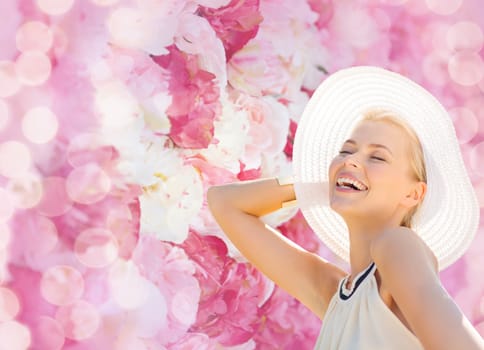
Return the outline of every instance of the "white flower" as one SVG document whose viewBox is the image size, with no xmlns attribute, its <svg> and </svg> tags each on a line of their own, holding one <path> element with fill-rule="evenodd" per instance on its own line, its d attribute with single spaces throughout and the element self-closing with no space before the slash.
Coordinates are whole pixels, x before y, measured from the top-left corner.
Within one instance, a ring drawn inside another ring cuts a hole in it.
<svg viewBox="0 0 484 350">
<path fill-rule="evenodd" d="M 164 160 L 160 169 L 154 175 L 159 180 L 144 188 L 144 192 L 140 197 L 141 215 L 140 222 L 141 224 L 140 233 L 153 235 L 162 240 L 180 243 L 184 241 L 188 234 L 189 225 L 193 218 L 197 216 L 203 204 L 203 186 L 198 172 L 191 166 L 184 165 L 171 154 L 165 152 L 156 163 Z"/>
<path fill-rule="evenodd" d="M 167 53 L 166 47 L 172 44 L 178 23 L 176 16 L 145 9 L 121 7 L 112 12 L 107 22 L 107 26 L 113 42 L 121 47 L 133 49 L 141 49 L 151 54 L 158 55 Z"/>
<path fill-rule="evenodd" d="M 101 117 L 101 123 L 104 128 L 124 128 L 134 122 L 141 117 L 142 111 L 136 98 L 130 92 L 125 84 L 120 81 L 114 80 L 110 80 L 99 86 L 96 92 L 95 99 L 95 105 Z"/>
<path fill-rule="evenodd" d="M 313 26 L 318 17 L 311 9 L 309 5 L 297 0 L 289 1 L 260 1 L 260 12 L 264 19 L 259 28 L 256 37 L 251 40 L 241 49 L 234 54 L 228 63 L 228 77 L 230 84 L 238 90 L 254 96 L 273 95 L 279 95 L 291 100 L 294 94 L 299 92 L 307 70 L 315 59 L 312 55 L 312 48 L 319 43 L 319 34 Z"/>
<path fill-rule="evenodd" d="M 150 97 L 143 101 L 142 103 L 145 110 L 144 119 L 148 128 L 155 132 L 158 132 L 164 134 L 170 133 L 171 123 L 166 113 L 167 108 L 169 107 L 172 102 L 172 96 L 164 92 L 160 92 Z"/>
<path fill-rule="evenodd" d="M 239 160 L 244 152 L 246 144 L 249 140 L 248 135 L 249 127 L 248 112 L 237 107 L 225 96 L 221 96 L 222 108 L 222 115 L 214 121 L 214 138 L 218 143 L 212 143 L 205 149 L 199 151 L 211 164 L 227 169 L 236 175 L 240 170 Z"/>
<path fill-rule="evenodd" d="M 140 118 L 133 121 L 129 124 L 122 127 L 103 127 L 102 130 L 103 141 L 107 144 L 114 146 L 119 154 L 119 159 L 116 165 L 117 168 L 128 183 L 144 184 L 150 181 L 152 172 L 149 169 L 149 164 L 145 163 L 146 146 L 141 139 L 145 124 L 143 119 Z"/>
<path fill-rule="evenodd" d="M 230 0 L 196 0 L 195 2 L 202 6 L 203 6 L 216 9 L 227 5 L 232 1 Z"/>
<path fill-rule="evenodd" d="M 310 90 L 315 90 L 320 84 L 324 79 L 328 73 L 325 71 L 327 63 L 331 62 L 331 51 L 324 47 L 319 44 L 310 46 L 305 49 L 305 53 L 307 54 L 307 59 L 308 61 L 305 67 L 305 73 L 303 79 L 303 86 Z M 300 94 L 303 92 L 299 91 L 294 94 L 292 100 L 297 100 L 300 98 L 295 94 Z"/>
<path fill-rule="evenodd" d="M 309 100 L 309 96 L 304 92 L 303 91 L 299 91 L 298 93 L 294 95 L 292 100 L 289 103 L 287 107 L 289 111 L 291 119 L 297 123 L 299 123 L 300 118 Z"/>
<path fill-rule="evenodd" d="M 272 156 L 263 156 L 261 163 L 261 178 L 268 177 L 280 177 L 289 176 L 293 175 L 292 163 L 282 151 L 276 155 Z"/>
</svg>

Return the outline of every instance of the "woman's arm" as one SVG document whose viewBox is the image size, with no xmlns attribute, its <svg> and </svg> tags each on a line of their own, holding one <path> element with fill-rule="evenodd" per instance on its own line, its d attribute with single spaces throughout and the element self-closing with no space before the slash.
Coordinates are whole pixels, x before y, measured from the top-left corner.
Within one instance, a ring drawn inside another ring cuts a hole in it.
<svg viewBox="0 0 484 350">
<path fill-rule="evenodd" d="M 412 330 L 422 343 L 425 349 L 452 350 L 458 349 L 475 350 L 484 350 L 484 341 L 463 314 L 441 284 L 432 258 L 424 242 L 410 229 L 400 227 L 384 234 L 372 242 L 371 253 L 386 287 L 399 307 Z"/>
<path fill-rule="evenodd" d="M 293 185 L 280 185 L 274 177 L 257 180 L 210 187 L 207 195 L 209 207 L 213 216 L 228 237 L 245 257 L 255 266 L 278 285 L 300 301 L 315 313 L 322 318 L 329 302 L 336 290 L 338 281 L 345 274 L 342 270 L 318 256 L 303 249 L 272 228 L 262 222 L 259 217 L 281 208 L 282 203 L 295 199 Z"/>
</svg>

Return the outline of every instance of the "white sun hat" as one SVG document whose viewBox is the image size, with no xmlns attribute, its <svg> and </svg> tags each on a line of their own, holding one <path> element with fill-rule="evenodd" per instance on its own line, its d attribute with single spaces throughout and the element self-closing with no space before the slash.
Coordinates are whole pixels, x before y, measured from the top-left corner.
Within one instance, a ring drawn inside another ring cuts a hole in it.
<svg viewBox="0 0 484 350">
<path fill-rule="evenodd" d="M 328 168 L 364 111 L 373 108 L 381 108 L 395 112 L 414 129 L 422 145 L 427 175 L 427 193 L 412 228 L 430 247 L 438 259 L 440 271 L 460 258 L 469 246 L 477 230 L 479 221 L 479 205 L 461 156 L 459 145 L 451 119 L 445 109 L 432 94 L 411 80 L 401 75 L 378 67 L 360 66 L 343 69 L 329 76 L 316 90 L 307 105 L 298 124 L 293 147 L 293 169 L 297 202 L 308 224 L 328 248 L 345 260 L 349 262 L 349 238 L 346 224 L 341 217 L 328 206 L 327 192 L 323 188 L 328 185 Z M 302 186 L 305 184 L 321 184 L 320 190 L 314 191 L 315 186 Z"/>
</svg>

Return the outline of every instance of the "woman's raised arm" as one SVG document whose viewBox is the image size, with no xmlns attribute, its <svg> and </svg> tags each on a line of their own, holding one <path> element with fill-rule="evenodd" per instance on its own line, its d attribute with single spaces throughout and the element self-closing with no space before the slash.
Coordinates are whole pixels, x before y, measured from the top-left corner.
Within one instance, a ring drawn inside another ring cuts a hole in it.
<svg viewBox="0 0 484 350">
<path fill-rule="evenodd" d="M 262 222 L 259 217 L 281 208 L 283 203 L 295 199 L 293 184 L 280 185 L 275 177 L 256 180 L 248 181 L 210 187 L 207 195 L 209 207 L 213 216 L 227 236 L 239 250 L 251 263 L 272 280 L 322 318 L 330 300 L 337 288 L 338 281 L 345 274 L 342 270 L 318 256 L 305 250 L 285 237 L 274 229 Z"/>
</svg>

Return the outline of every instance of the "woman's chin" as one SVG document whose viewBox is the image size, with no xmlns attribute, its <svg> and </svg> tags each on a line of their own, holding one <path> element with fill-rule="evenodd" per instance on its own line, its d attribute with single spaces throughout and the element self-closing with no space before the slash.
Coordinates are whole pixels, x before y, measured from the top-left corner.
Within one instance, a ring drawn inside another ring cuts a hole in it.
<svg viewBox="0 0 484 350">
<path fill-rule="evenodd" d="M 333 200 L 335 201 L 330 201 L 330 208 L 335 212 L 344 218 L 353 216 L 358 213 L 357 212 L 354 203 L 342 202 L 344 201 L 338 200 Z"/>
<path fill-rule="evenodd" d="M 329 206 L 336 212 L 341 215 L 342 214 L 346 212 L 353 212 L 358 210 L 358 200 L 354 198 L 344 198 L 337 196 L 332 196 L 329 202 Z"/>
</svg>

